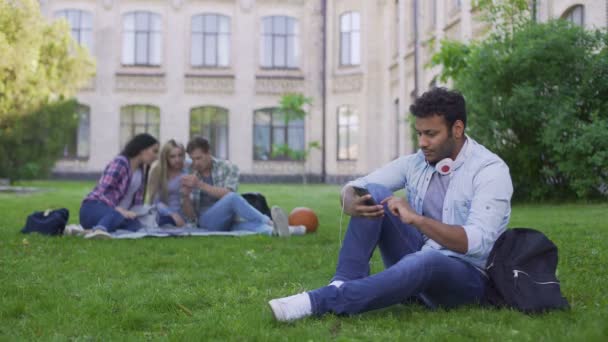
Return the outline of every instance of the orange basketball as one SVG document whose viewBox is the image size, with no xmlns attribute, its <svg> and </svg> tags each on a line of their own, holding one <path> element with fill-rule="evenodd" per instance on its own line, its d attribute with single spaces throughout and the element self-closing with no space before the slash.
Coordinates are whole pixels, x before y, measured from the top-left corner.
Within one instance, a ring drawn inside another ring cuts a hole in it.
<svg viewBox="0 0 608 342">
<path fill-rule="evenodd" d="M 311 233 L 316 231 L 319 225 L 318 217 L 312 209 L 305 207 L 297 207 L 292 210 L 288 217 L 289 225 L 305 225 L 307 233 Z"/>
</svg>

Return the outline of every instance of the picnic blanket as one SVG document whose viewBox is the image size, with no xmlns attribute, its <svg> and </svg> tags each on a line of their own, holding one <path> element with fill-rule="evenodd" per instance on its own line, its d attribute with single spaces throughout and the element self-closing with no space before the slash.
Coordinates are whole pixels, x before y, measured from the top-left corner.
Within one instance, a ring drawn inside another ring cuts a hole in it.
<svg viewBox="0 0 608 342">
<path fill-rule="evenodd" d="M 260 234 L 256 232 L 241 230 L 217 231 L 209 230 L 201 228 L 189 226 L 181 227 L 165 226 L 159 227 L 156 221 L 156 207 L 148 205 L 143 205 L 130 209 L 136 213 L 138 221 L 143 226 L 136 231 L 126 230 L 118 230 L 108 233 L 115 239 L 137 239 L 147 237 L 175 237 L 198 236 L 242 236 Z M 64 231 L 64 235 L 83 235 L 84 231 L 80 225 L 72 225 Z"/>
<path fill-rule="evenodd" d="M 255 232 L 239 230 L 231 231 L 211 231 L 199 228 L 178 228 L 170 227 L 172 228 L 153 227 L 151 228 L 141 228 L 135 232 L 126 230 L 117 230 L 109 234 L 115 239 L 135 239 L 147 237 L 173 237 L 196 236 L 241 236 L 259 234 Z"/>
</svg>

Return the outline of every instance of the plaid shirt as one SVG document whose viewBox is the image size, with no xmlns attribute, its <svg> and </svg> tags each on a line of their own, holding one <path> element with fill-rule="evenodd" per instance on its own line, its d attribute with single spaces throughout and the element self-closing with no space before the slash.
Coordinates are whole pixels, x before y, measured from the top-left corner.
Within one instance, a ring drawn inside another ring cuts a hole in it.
<svg viewBox="0 0 608 342">
<path fill-rule="evenodd" d="M 234 192 L 237 192 L 238 187 L 240 172 L 237 166 L 226 160 L 218 159 L 212 157 L 212 161 L 211 174 L 213 182 L 213 186 L 224 188 L 226 188 Z M 191 198 L 196 216 L 194 223 L 198 219 L 198 215 L 200 211 L 200 202 L 201 190 L 198 188 L 194 188 L 191 194 Z M 196 170 L 192 173 L 195 174 L 199 180 L 203 181 L 203 177 Z"/>
<path fill-rule="evenodd" d="M 97 185 L 85 198 L 83 202 L 89 200 L 93 200 L 100 201 L 112 207 L 116 207 L 127 193 L 128 187 L 132 177 L 132 173 L 128 159 L 125 156 L 119 155 L 112 160 L 106 167 Z M 143 204 L 143 198 L 145 186 L 145 179 L 135 194 L 133 202 L 131 206 Z"/>
</svg>

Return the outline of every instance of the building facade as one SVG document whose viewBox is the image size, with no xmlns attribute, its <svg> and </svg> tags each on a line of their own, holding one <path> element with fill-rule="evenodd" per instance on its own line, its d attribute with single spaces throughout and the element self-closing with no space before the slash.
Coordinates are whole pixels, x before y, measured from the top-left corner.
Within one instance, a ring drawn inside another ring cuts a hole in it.
<svg viewBox="0 0 608 342">
<path fill-rule="evenodd" d="M 56 164 L 55 173 L 62 175 L 97 175 L 133 134 L 148 132 L 158 137 L 162 143 L 172 138 L 185 143 L 192 135 L 201 134 L 209 138 L 215 155 L 231 160 L 239 166 L 245 180 L 298 180 L 304 172 L 317 180 L 338 182 L 370 171 L 402 154 L 413 152 L 408 109 L 414 98 L 437 83 L 438 69 L 425 68 L 442 39 L 469 40 L 483 35 L 489 30 L 470 0 L 150 0 L 40 0 L 41 10 L 50 20 L 67 19 L 76 40 L 89 49 L 97 64 L 96 76 L 78 95 L 80 124 L 71 144 L 66 146 L 63 159 Z M 535 2 L 537 20 L 563 18 L 589 28 L 606 27 L 608 20 L 608 0 L 539 0 Z M 305 119 L 286 122 L 276 109 L 283 93 L 301 93 L 313 99 Z M 287 146 L 294 150 L 305 150 L 311 142 L 317 142 L 323 147 L 311 149 L 304 159 L 291 159 L 282 147 Z"/>
</svg>

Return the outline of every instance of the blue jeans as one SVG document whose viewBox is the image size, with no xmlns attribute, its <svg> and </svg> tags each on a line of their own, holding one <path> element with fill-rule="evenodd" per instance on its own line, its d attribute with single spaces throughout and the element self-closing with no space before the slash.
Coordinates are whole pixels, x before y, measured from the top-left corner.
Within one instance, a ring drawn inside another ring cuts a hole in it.
<svg viewBox="0 0 608 342">
<path fill-rule="evenodd" d="M 270 218 L 264 215 L 248 203 L 243 197 L 236 193 L 230 192 L 223 197 L 206 211 L 199 216 L 199 227 L 214 231 L 220 231 L 241 230 L 250 231 L 262 234 L 271 235 L 273 231 Z"/>
<path fill-rule="evenodd" d="M 392 215 L 385 205 L 385 213 L 383 218 L 372 218 L 352 217 L 340 252 L 336 273 L 333 279 L 345 281 L 340 287 L 332 286 L 323 287 L 308 293 L 311 300 L 313 314 L 320 315 L 329 312 L 340 314 L 354 314 L 381 308 L 415 299 L 419 300 L 431 307 L 439 306 L 448 308 L 464 304 L 479 302 L 483 295 L 486 283 L 486 277 L 472 265 L 458 258 L 446 256 L 439 251 L 430 249 L 420 250 L 424 243 L 423 236 L 417 229 L 401 222 L 397 217 Z M 369 261 L 376 246 L 379 247 L 386 270 L 370 276 Z M 377 203 L 393 194 L 381 185 L 371 184 L 367 187 Z"/>
<path fill-rule="evenodd" d="M 118 229 L 124 229 L 134 231 L 138 230 L 141 226 L 141 225 L 137 219 L 127 219 L 115 209 L 100 201 L 92 200 L 87 200 L 82 203 L 80 210 L 80 223 L 84 229 L 89 229 L 94 228 L 112 232 Z"/>
</svg>

